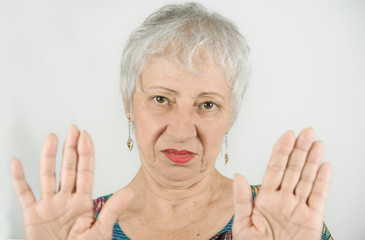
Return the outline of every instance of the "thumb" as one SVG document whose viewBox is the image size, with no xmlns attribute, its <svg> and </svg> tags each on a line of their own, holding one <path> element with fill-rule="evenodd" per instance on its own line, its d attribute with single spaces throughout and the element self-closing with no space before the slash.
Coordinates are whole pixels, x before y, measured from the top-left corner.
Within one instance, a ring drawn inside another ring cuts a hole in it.
<svg viewBox="0 0 365 240">
<path fill-rule="evenodd" d="M 134 195 L 134 191 L 130 188 L 124 188 L 113 194 L 102 209 L 98 218 L 93 227 L 94 228 L 101 232 L 103 236 L 111 236 L 113 227 L 115 223 L 124 210 L 128 207 L 132 200 Z"/>
<path fill-rule="evenodd" d="M 234 178 L 233 187 L 233 198 L 235 214 L 233 226 L 233 232 L 239 232 L 247 228 L 252 224 L 251 220 L 252 210 L 252 191 L 247 181 L 243 176 L 239 174 L 235 174 Z"/>
</svg>

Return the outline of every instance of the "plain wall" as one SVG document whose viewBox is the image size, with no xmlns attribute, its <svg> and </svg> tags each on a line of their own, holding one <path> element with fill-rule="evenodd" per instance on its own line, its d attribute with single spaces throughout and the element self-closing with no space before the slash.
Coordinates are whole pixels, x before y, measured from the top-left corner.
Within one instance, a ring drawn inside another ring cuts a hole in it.
<svg viewBox="0 0 365 240">
<path fill-rule="evenodd" d="M 274 143 L 279 136 L 288 129 L 298 131 L 308 126 L 315 127 L 317 139 L 323 140 L 327 148 L 324 160 L 333 164 L 333 177 L 324 218 L 335 239 L 365 239 L 365 209 L 363 200 L 365 196 L 365 106 L 365 2 L 349 0 L 326 1 L 304 0 L 295 1 L 205 0 L 200 2 L 235 22 L 251 46 L 253 69 L 252 79 L 238 119 L 230 132 L 228 141 L 230 161 L 225 167 L 222 154 L 217 160 L 217 169 L 230 178 L 236 172 L 241 172 L 253 185 L 260 183 Z M 127 0 L 79 1 L 40 1 L 0 0 L 0 117 L 1 201 L 0 238 L 23 238 L 21 209 L 11 185 L 9 170 L 10 157 L 15 156 L 20 158 L 24 166 L 27 178 L 35 194 L 39 199 L 39 154 L 45 137 L 52 131 L 59 137 L 61 150 L 68 126 L 73 123 L 91 134 L 96 150 L 96 164 L 94 197 L 114 192 L 127 184 L 139 168 L 139 161 L 136 148 L 130 153 L 126 146 L 128 127 L 121 100 L 118 75 L 121 51 L 128 36 L 150 13 L 169 1 Z M 61 158 L 59 150 L 57 166 L 58 172 Z"/>
</svg>

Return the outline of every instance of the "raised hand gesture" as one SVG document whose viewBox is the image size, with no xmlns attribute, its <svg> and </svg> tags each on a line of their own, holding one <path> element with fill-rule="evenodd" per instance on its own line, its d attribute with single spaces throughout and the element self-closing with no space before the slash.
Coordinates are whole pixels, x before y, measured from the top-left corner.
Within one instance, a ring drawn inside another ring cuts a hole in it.
<svg viewBox="0 0 365 240">
<path fill-rule="evenodd" d="M 314 131 L 310 127 L 301 132 L 296 140 L 294 133 L 290 131 L 284 134 L 276 143 L 264 177 L 261 188 L 253 203 L 252 200 L 252 192 L 246 180 L 240 175 L 236 175 L 234 181 L 234 193 L 235 215 L 233 226 L 233 236 L 235 240 L 269 239 L 292 240 L 320 240 L 323 226 L 323 212 L 328 191 L 331 174 L 331 165 L 327 163 L 320 164 L 324 151 L 324 147 L 323 143 L 317 141 L 313 142 L 314 136 Z"/>
<path fill-rule="evenodd" d="M 94 167 L 94 148 L 90 137 L 87 132 L 80 133 L 76 126 L 71 126 L 64 145 L 62 167 L 61 171 L 59 191 L 56 193 L 55 159 L 57 150 L 57 137 L 51 133 L 46 139 L 41 154 L 40 172 L 41 192 L 41 200 L 37 202 L 25 179 L 23 169 L 19 160 L 14 158 L 11 163 L 11 169 L 14 188 L 23 210 L 23 219 L 25 235 L 27 239 L 33 239 L 37 240 L 48 239 L 111 239 L 113 226 L 121 212 L 125 209 L 132 197 L 133 193 L 131 189 L 123 189 L 113 195 L 108 201 L 101 212 L 97 221 L 94 217 L 93 208 L 92 194 Z"/>
</svg>

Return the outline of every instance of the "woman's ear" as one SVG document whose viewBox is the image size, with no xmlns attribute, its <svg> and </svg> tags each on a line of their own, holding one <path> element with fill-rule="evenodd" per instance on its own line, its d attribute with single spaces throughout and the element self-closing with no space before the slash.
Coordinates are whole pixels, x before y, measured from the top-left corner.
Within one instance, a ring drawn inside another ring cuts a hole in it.
<svg viewBox="0 0 365 240">
<path fill-rule="evenodd" d="M 127 119 L 128 119 L 132 122 L 134 121 L 134 117 L 133 113 L 130 108 L 130 106 L 125 98 L 123 97 L 124 108 Z"/>
</svg>

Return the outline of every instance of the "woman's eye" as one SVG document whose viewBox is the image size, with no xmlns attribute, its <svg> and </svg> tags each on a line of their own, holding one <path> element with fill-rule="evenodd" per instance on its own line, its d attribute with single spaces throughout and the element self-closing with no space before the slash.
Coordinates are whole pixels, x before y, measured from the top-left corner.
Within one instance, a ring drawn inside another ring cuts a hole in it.
<svg viewBox="0 0 365 240">
<path fill-rule="evenodd" d="M 152 98 L 154 99 L 154 101 L 159 104 L 166 104 L 167 103 L 167 99 L 164 97 L 160 96 L 156 96 Z"/>
<path fill-rule="evenodd" d="M 204 109 L 209 110 L 210 110 L 214 109 L 217 105 L 213 102 L 205 102 L 201 105 Z"/>
</svg>

